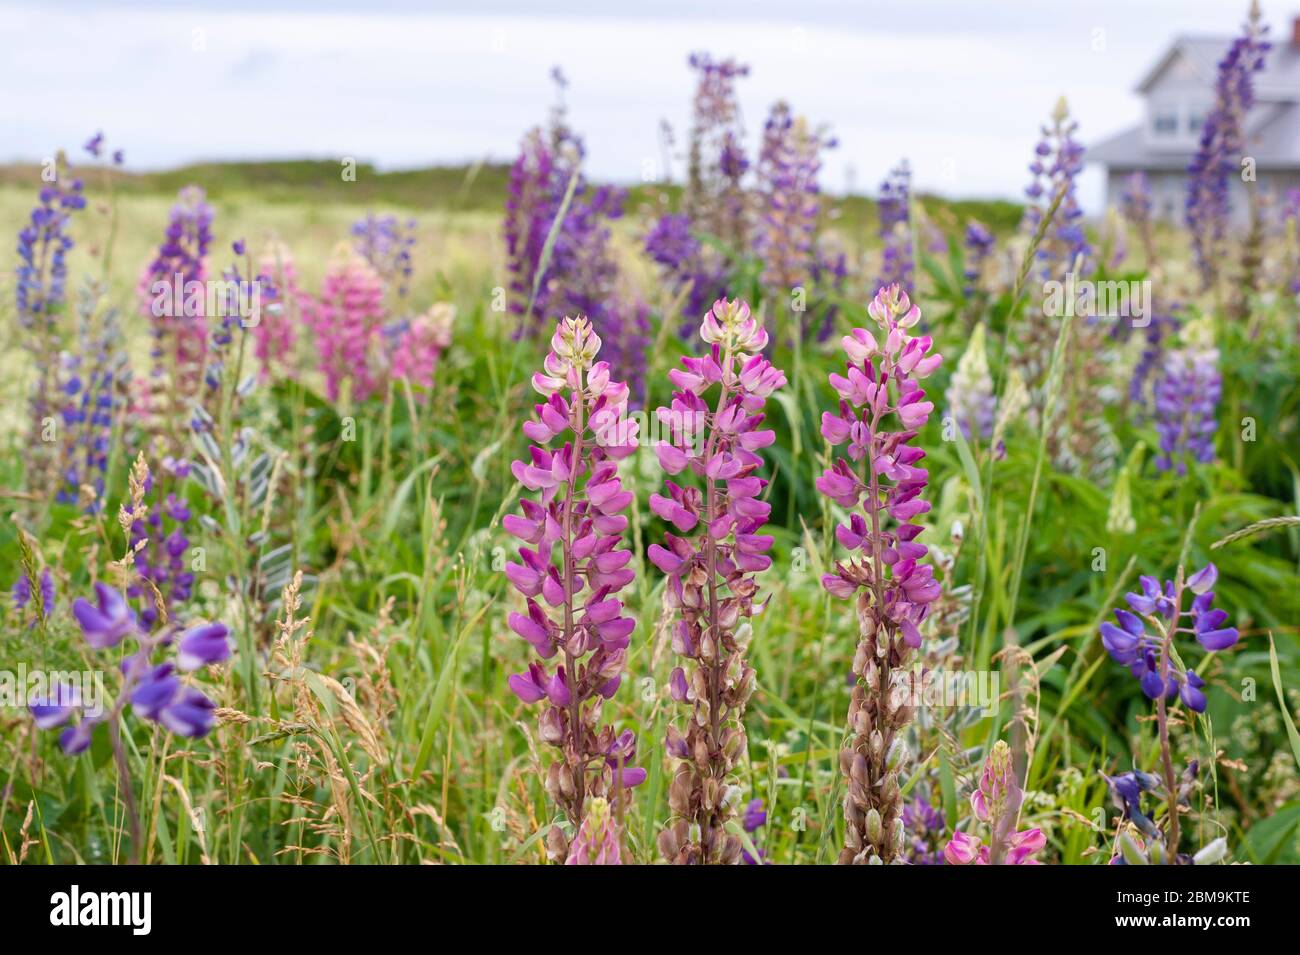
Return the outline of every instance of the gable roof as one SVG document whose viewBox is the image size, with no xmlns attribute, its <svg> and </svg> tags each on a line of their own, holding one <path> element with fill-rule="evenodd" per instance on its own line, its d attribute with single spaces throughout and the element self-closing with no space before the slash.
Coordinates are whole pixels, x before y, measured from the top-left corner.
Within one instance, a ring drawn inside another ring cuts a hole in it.
<svg viewBox="0 0 1300 955">
<path fill-rule="evenodd" d="M 1143 77 L 1136 87 L 1136 91 L 1145 95 L 1178 55 L 1184 55 L 1193 66 L 1208 89 L 1213 88 L 1219 65 L 1234 41 L 1234 37 L 1183 34 L 1176 37 L 1168 50 Z M 1266 54 L 1264 68 L 1255 80 L 1256 97 L 1260 102 L 1277 101 L 1288 102 L 1300 100 L 1300 52 L 1287 38 L 1280 40 L 1273 38 L 1271 47 Z"/>
</svg>

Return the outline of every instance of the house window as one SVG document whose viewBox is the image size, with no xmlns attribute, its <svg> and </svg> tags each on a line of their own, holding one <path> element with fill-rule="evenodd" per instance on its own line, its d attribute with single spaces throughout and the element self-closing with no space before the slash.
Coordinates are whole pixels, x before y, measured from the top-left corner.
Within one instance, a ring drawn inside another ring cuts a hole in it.
<svg viewBox="0 0 1300 955">
<path fill-rule="evenodd" d="M 1192 110 L 1188 118 L 1188 129 L 1189 133 L 1195 136 L 1199 136 L 1204 125 L 1205 121 L 1205 112 L 1200 110 Z"/>
<path fill-rule="evenodd" d="M 1157 107 L 1153 116 L 1153 132 L 1159 136 L 1174 136 L 1178 130 L 1178 115 L 1176 110 L 1171 107 Z"/>
</svg>

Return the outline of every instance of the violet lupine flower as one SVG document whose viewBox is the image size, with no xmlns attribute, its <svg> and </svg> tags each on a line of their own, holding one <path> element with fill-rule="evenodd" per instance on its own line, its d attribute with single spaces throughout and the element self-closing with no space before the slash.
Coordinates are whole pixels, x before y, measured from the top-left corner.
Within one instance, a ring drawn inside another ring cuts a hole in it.
<svg viewBox="0 0 1300 955">
<path fill-rule="evenodd" d="M 1153 203 L 1149 180 L 1144 172 L 1138 170 L 1126 178 L 1124 190 L 1121 194 L 1121 212 L 1131 227 L 1137 231 L 1142 243 L 1148 270 L 1157 263 L 1152 219 Z"/>
<path fill-rule="evenodd" d="M 1058 194 L 1065 193 L 1036 254 L 1040 277 L 1045 281 L 1052 280 L 1063 281 L 1081 256 L 1084 263 L 1078 274 L 1087 274 L 1091 269 L 1091 251 L 1083 227 L 1083 211 L 1077 200 L 1076 179 L 1084 164 L 1084 148 L 1074 137 L 1079 124 L 1070 119 L 1067 101 L 1062 96 L 1053 111 L 1051 124 L 1043 127 L 1029 169 L 1033 177 L 1025 192 L 1029 200 L 1021 224 L 1022 232 L 1033 235 Z"/>
<path fill-rule="evenodd" d="M 1217 425 L 1217 411 L 1222 388 L 1222 380 L 1218 367 L 1219 354 L 1213 343 L 1213 332 L 1208 322 L 1201 319 L 1186 326 L 1183 333 L 1184 345 L 1166 355 L 1154 389 L 1156 426 L 1159 436 L 1159 452 L 1155 464 L 1158 471 L 1166 472 L 1172 469 L 1181 477 L 1187 473 L 1188 460 L 1206 464 L 1214 460 L 1214 437 Z"/>
<path fill-rule="evenodd" d="M 946 829 L 946 819 L 941 808 L 918 794 L 905 804 L 902 814 L 903 825 L 908 837 L 908 847 L 907 862 L 914 865 L 940 865 L 944 863 L 942 837 Z"/>
<path fill-rule="evenodd" d="M 941 591 L 930 566 L 920 563 L 929 550 L 915 540 L 924 527 L 911 521 L 931 509 L 922 496 L 929 473 L 919 465 L 926 452 L 909 444 L 934 410 L 919 382 L 938 368 L 942 356 L 930 353 L 931 337 L 912 337 L 910 331 L 922 315 L 897 285 L 880 289 L 868 310 L 880 331 L 858 328 L 841 340 L 849 359 L 846 376 L 832 374 L 829 381 L 840 397 L 839 412 L 822 414 L 822 434 L 834 447 L 848 443 L 848 458 L 840 457 L 816 482 L 818 490 L 850 512 L 850 520 L 835 530 L 841 546 L 862 556 L 836 563 L 835 573 L 824 576 L 822 586 L 839 599 L 856 598 L 861 637 L 853 665 L 856 678 L 849 717 L 853 743 L 839 754 L 841 769 L 848 781 L 844 807 L 848 835 L 840 863 L 891 862 L 904 850 L 898 773 L 904 745 L 898 732 L 911 718 L 912 710 L 890 691 L 913 651 L 922 644 L 919 626 Z M 902 429 L 885 430 L 890 415 Z"/>
<path fill-rule="evenodd" d="M 204 191 L 195 185 L 180 190 L 177 203 L 170 210 L 168 227 L 155 256 L 141 276 L 138 292 L 142 313 L 150 321 L 153 344 L 151 351 L 152 366 L 145 403 L 154 428 L 168 435 L 172 452 L 179 453 L 185 443 L 175 431 L 176 423 L 189 421 L 192 404 L 201 396 L 208 345 L 206 305 L 207 252 L 212 239 L 213 210 L 207 202 Z"/>
<path fill-rule="evenodd" d="M 76 717 L 78 722 L 61 733 L 59 744 L 67 755 L 75 755 L 89 747 L 95 727 L 101 723 L 118 720 L 128 701 L 136 717 L 160 723 L 175 734 L 192 738 L 205 735 L 213 727 L 215 705 L 201 691 L 182 682 L 172 661 L 154 665 L 151 659 L 172 642 L 172 635 L 166 630 L 151 634 L 144 628 L 122 592 L 102 582 L 95 583 L 95 603 L 79 598 L 73 603 L 72 612 L 88 645 L 95 650 L 115 648 L 131 637 L 138 649 L 126 656 L 121 665 L 122 681 L 116 704 L 106 711 L 102 706 L 92 713 L 72 687 L 58 687 L 52 697 L 32 701 L 28 708 L 38 728 L 55 729 Z M 192 670 L 229 659 L 231 651 L 227 628 L 221 622 L 198 625 L 180 634 L 178 661 L 181 670 Z"/>
<path fill-rule="evenodd" d="M 160 619 L 153 597 L 153 587 L 161 595 L 169 620 L 179 607 L 189 601 L 193 592 L 194 577 L 187 560 L 192 512 L 183 495 L 183 487 L 191 468 L 189 461 L 168 458 L 163 461 L 161 481 L 151 471 L 145 481 L 145 492 L 152 499 L 146 515 L 132 524 L 130 535 L 136 577 L 127 587 L 127 597 L 142 602 L 141 618 L 145 628 L 153 628 Z"/>
<path fill-rule="evenodd" d="M 623 865 L 619 827 L 610 810 L 609 802 L 604 797 L 595 797 L 590 800 L 586 814 L 570 847 L 568 856 L 565 860 L 565 865 Z"/>
<path fill-rule="evenodd" d="M 985 343 L 985 327 L 982 323 L 976 327 L 952 377 L 945 396 L 949 405 L 948 416 L 953 419 L 966 439 L 986 441 L 991 437 L 995 421 L 997 406 Z"/>
<path fill-rule="evenodd" d="M 319 356 L 319 366 L 325 377 L 329 398 L 335 402 L 340 398 L 344 381 L 351 381 L 351 398 L 361 403 L 378 390 L 381 384 L 375 357 L 385 316 L 383 280 L 367 261 L 348 247 L 338 247 L 327 266 L 318 305 L 310 317 Z"/>
<path fill-rule="evenodd" d="M 1230 209 L 1230 182 L 1241 173 L 1241 163 L 1246 150 L 1245 118 L 1255 103 L 1254 76 L 1263 69 L 1270 45 L 1265 39 L 1268 27 L 1261 22 L 1257 3 L 1252 9 L 1243 34 L 1235 40 L 1219 64 L 1215 88 L 1215 105 L 1205 120 L 1197 150 L 1188 168 L 1188 180 L 1184 219 L 1191 235 L 1194 258 L 1201 276 L 1203 289 L 1208 289 L 1217 279 L 1224 256 Z"/>
<path fill-rule="evenodd" d="M 815 263 L 814 236 L 820 211 L 820 191 L 817 180 L 821 165 L 820 151 L 827 142 L 823 131 L 811 129 L 804 117 L 795 117 L 785 102 L 774 105 L 766 122 L 756 172 L 759 201 L 754 245 L 764 264 L 761 280 L 767 297 L 774 303 L 784 301 L 788 304 L 796 289 L 809 290 Z"/>
<path fill-rule="evenodd" d="M 606 308 L 604 326 L 594 326 L 602 338 L 612 373 L 622 378 L 629 387 L 629 407 L 635 409 L 643 408 L 647 393 L 645 373 L 648 351 L 653 341 L 649 307 L 643 300 L 622 300 Z"/>
<path fill-rule="evenodd" d="M 22 614 L 31 605 L 31 626 L 35 626 L 38 620 L 47 621 L 53 612 L 56 599 L 56 587 L 51 571 L 47 567 L 42 569 L 37 581 L 37 591 L 38 601 L 33 601 L 33 591 L 30 580 L 25 573 L 20 575 L 11 588 L 11 595 L 14 608 Z"/>
<path fill-rule="evenodd" d="M 74 505 L 81 499 L 83 487 L 90 487 L 95 494 L 86 507 L 92 513 L 100 508 L 111 444 L 114 414 L 119 407 L 129 373 L 115 308 L 100 308 L 102 300 L 97 286 L 82 296 L 78 306 L 79 318 L 72 347 L 60 356 L 59 388 L 63 405 L 61 411 L 63 427 L 59 452 L 59 482 L 55 500 Z"/>
<path fill-rule="evenodd" d="M 618 801 L 618 789 L 641 784 L 646 770 L 635 767 L 635 735 L 600 725 L 603 703 L 614 696 L 621 682 L 635 619 L 625 615 L 617 594 L 633 580 L 632 552 L 619 546 L 629 521 L 619 513 L 631 503 L 632 493 L 622 488 L 616 463 L 636 450 L 637 424 L 626 419 L 627 385 L 611 380 L 608 363 L 595 361 L 602 343 L 585 318 L 564 318 L 557 326 L 542 371 L 533 376 L 533 387 L 545 398 L 522 430 L 534 444 L 527 459 L 513 462 L 512 471 L 524 488 L 538 493 L 537 500 L 521 499 L 522 514 L 504 517 L 503 528 L 526 545 L 519 548 L 520 562 L 506 564 L 506 576 L 526 600 L 526 613 L 510 613 L 509 628 L 528 642 L 544 662 L 560 657 L 558 666 L 532 662 L 526 672 L 509 677 L 509 688 L 526 704 L 544 703 L 538 722 L 539 738 L 560 751 L 547 770 L 545 789 L 576 831 L 588 811 L 588 796 Z M 547 837 L 552 860 L 566 859 L 570 848 L 564 832 L 554 825 Z M 548 447 L 558 438 L 564 442 L 560 448 Z"/>
<path fill-rule="evenodd" d="M 1015 771 L 1010 749 L 1004 741 L 998 739 L 986 760 L 978 786 L 970 798 L 974 819 L 987 825 L 989 832 L 989 845 L 972 834 L 959 831 L 954 833 L 944 850 L 944 859 L 951 865 L 979 864 L 984 865 L 1041 865 L 1033 856 L 1047 844 L 1044 834 L 1037 828 L 1017 832 L 1017 827 L 1023 796 Z"/>
<path fill-rule="evenodd" d="M 1204 650 L 1213 653 L 1237 644 L 1240 635 L 1236 628 L 1227 626 L 1227 612 L 1213 607 L 1213 588 L 1218 569 L 1211 563 L 1181 582 L 1181 576 L 1163 583 L 1150 576 L 1140 577 L 1141 591 L 1128 593 L 1125 598 L 1131 610 L 1114 610 L 1119 626 L 1108 622 L 1102 624 L 1100 631 L 1103 644 L 1113 660 L 1128 667 L 1147 697 L 1154 700 L 1180 698 L 1191 711 L 1202 712 L 1206 709 L 1205 682 L 1193 669 L 1182 669 L 1170 650 L 1175 634 L 1186 634 L 1194 637 Z M 1182 595 L 1188 589 L 1194 596 L 1189 610 L 1181 609 Z M 1147 632 L 1148 623 L 1154 627 L 1155 633 Z"/>
<path fill-rule="evenodd" d="M 1151 818 L 1143 812 L 1141 805 L 1141 797 L 1144 792 L 1152 791 L 1160 788 L 1161 782 L 1158 776 L 1135 770 L 1115 777 L 1105 776 L 1108 784 L 1113 804 L 1120 810 L 1122 819 L 1133 823 L 1145 835 L 1160 838 L 1162 834 Z"/>
<path fill-rule="evenodd" d="M 877 284 L 883 288 L 897 283 L 909 297 L 913 292 L 913 240 L 910 201 L 911 173 L 909 164 L 904 160 L 892 170 L 881 186 L 878 200 L 879 234 L 883 244 L 881 270 Z"/>
<path fill-rule="evenodd" d="M 669 577 L 664 605 L 676 614 L 672 643 L 683 664 L 673 670 L 669 688 L 675 701 L 690 708 L 685 730 L 670 724 L 665 744 L 676 765 L 668 799 L 674 818 L 658 837 L 663 857 L 678 864 L 738 864 L 741 860 L 742 840 L 725 830 L 740 795 L 732 773 L 747 747 L 743 721 L 744 708 L 754 688 L 754 671 L 743 659 L 753 629 L 745 621 L 766 606 L 756 602 L 758 587 L 754 575 L 770 566 L 773 538 L 760 532 L 770 513 L 770 505 L 759 498 L 768 481 L 756 475 L 764 460 L 757 452 L 774 441 L 775 431 L 761 429 L 765 399 L 787 382 L 783 373 L 760 355 L 769 337 L 744 301 L 719 300 L 705 316 L 699 332 L 711 350 L 703 357 L 688 357 L 668 375 L 677 388 L 670 406 L 657 409 L 657 416 L 669 437 L 655 445 L 660 465 L 671 476 L 689 470 L 703 487 L 665 483 L 666 495 L 652 494 L 649 508 L 677 531 L 647 549 L 647 557 Z M 704 396 L 718 386 L 712 409 Z"/>
<path fill-rule="evenodd" d="M 742 828 L 752 836 L 767 823 L 767 815 L 762 798 L 755 798 L 747 804 L 741 819 Z M 758 847 L 758 855 L 753 857 L 747 849 L 742 849 L 742 861 L 748 865 L 761 865 L 768 864 L 765 860 L 765 852 Z"/>
<path fill-rule="evenodd" d="M 30 354 L 37 373 L 29 395 L 29 442 L 34 451 L 28 465 L 28 483 L 32 488 L 53 486 L 57 449 L 41 438 L 48 419 L 56 416 L 62 402 L 58 393 L 59 359 L 63 334 L 58 320 L 66 299 L 67 255 L 74 245 L 69 229 L 73 213 L 86 207 L 82 181 L 70 175 L 62 152 L 55 166 L 55 181 L 43 184 L 26 226 L 19 231 L 17 249 L 19 264 L 15 272 L 15 307 L 24 349 Z"/>
<path fill-rule="evenodd" d="M 741 146 L 742 136 L 739 105 L 735 88 L 736 80 L 748 75 L 750 68 L 731 59 L 717 60 L 702 52 L 690 55 L 688 62 L 697 75 L 688 150 L 688 167 L 682 209 L 694 229 L 718 239 L 731 248 L 742 249 L 748 233 L 746 192 L 741 182 L 750 166 Z"/>
<path fill-rule="evenodd" d="M 824 240 L 816 245 L 812 269 L 812 282 L 819 298 L 823 300 L 821 305 L 822 317 L 816 333 L 816 339 L 819 343 L 827 341 L 834 332 L 840 309 L 833 299 L 844 296 L 848 283 L 848 256 L 838 243 Z"/>
<path fill-rule="evenodd" d="M 656 220 L 643 240 L 646 254 L 659 266 L 661 280 L 675 296 L 684 293 L 682 311 L 683 321 L 679 330 L 684 339 L 694 333 L 694 318 L 707 310 L 712 302 L 724 296 L 730 280 L 730 269 L 725 259 L 717 255 L 692 234 L 690 217 L 682 213 L 668 213 Z"/>
<path fill-rule="evenodd" d="M 387 285 L 394 289 L 399 298 L 405 297 L 413 270 L 412 249 L 416 241 L 417 221 L 413 218 L 401 222 L 396 215 L 378 215 L 368 212 L 365 217 L 356 221 L 351 228 L 354 250 L 365 259 Z"/>
<path fill-rule="evenodd" d="M 972 220 L 967 226 L 964 238 L 966 254 L 963 276 L 964 280 L 963 294 L 969 299 L 980 289 L 980 280 L 987 262 L 995 249 L 996 241 L 991 231 L 980 222 Z"/>
</svg>

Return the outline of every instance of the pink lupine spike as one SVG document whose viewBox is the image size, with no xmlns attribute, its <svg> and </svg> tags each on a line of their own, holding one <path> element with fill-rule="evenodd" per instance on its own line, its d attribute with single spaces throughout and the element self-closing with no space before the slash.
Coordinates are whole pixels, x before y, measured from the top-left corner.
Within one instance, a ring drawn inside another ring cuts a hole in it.
<svg viewBox="0 0 1300 955">
<path fill-rule="evenodd" d="M 741 718 L 754 685 L 754 671 L 744 660 L 745 629 L 741 621 L 762 610 L 753 574 L 768 568 L 773 537 L 758 533 L 771 508 L 757 498 L 767 483 L 753 473 L 764 463 L 755 451 L 772 443 L 774 432 L 758 430 L 765 398 L 786 382 L 783 374 L 760 355 L 767 336 L 744 302 L 719 300 L 702 322 L 701 336 L 710 347 L 706 357 L 682 359 L 683 368 L 668 375 L 677 389 L 670 406 L 656 412 L 670 436 L 657 447 L 659 461 L 667 474 L 694 473 L 702 490 L 665 481 L 666 494 L 651 496 L 650 509 L 690 539 L 670 533 L 647 550 L 648 560 L 669 577 L 664 602 L 677 615 L 671 643 L 684 664 L 674 669 L 669 688 L 674 701 L 691 709 L 684 729 L 670 724 L 665 742 L 668 754 L 678 762 L 668 796 L 673 819 L 659 835 L 659 849 L 668 860 L 679 863 L 740 863 L 742 841 L 727 827 L 736 810 L 734 768 L 745 747 Z M 701 397 L 718 390 L 711 408 Z"/>
<path fill-rule="evenodd" d="M 621 513 L 632 501 L 618 477 L 617 460 L 630 454 L 637 445 L 637 423 L 627 418 L 628 387 L 610 379 L 608 364 L 595 361 L 601 343 L 584 317 L 559 321 L 541 372 L 532 376 L 533 387 L 545 397 L 523 430 L 533 445 L 526 460 L 513 462 L 512 473 L 538 499 L 521 501 L 522 514 L 504 517 L 503 529 L 538 549 L 521 548 L 521 563 L 506 564 L 507 579 L 527 600 L 528 614 L 510 613 L 508 623 L 544 659 L 563 654 L 553 673 L 536 663 L 510 679 L 510 687 L 525 703 L 539 704 L 538 737 L 558 751 L 546 770 L 545 789 L 573 827 L 580 828 L 599 804 L 619 803 L 619 791 L 645 779 L 644 770 L 627 764 L 635 757 L 635 737 L 599 723 L 602 701 L 612 698 L 620 686 L 635 620 L 623 614 L 618 592 L 634 580 L 630 550 L 620 547 L 629 522 Z M 547 837 L 548 854 L 555 861 L 607 851 L 592 845 L 571 847 L 563 829 L 552 826 Z"/>
<path fill-rule="evenodd" d="M 909 714 L 890 689 L 922 639 L 920 624 L 941 590 L 929 567 L 918 563 L 928 553 L 924 545 L 911 543 L 922 528 L 909 522 L 931 510 L 923 496 L 929 473 L 914 465 L 925 453 L 909 444 L 934 410 L 917 380 L 935 369 L 940 356 L 929 356 L 930 336 L 912 336 L 908 330 L 918 322 L 921 314 L 897 285 L 881 289 L 867 308 L 878 329 L 858 328 L 841 340 L 848 359 L 844 375 L 829 375 L 829 383 L 838 396 L 838 411 L 823 414 L 821 432 L 830 444 L 848 448 L 815 482 L 819 491 L 850 512 L 850 522 L 834 529 L 838 543 L 854 555 L 821 580 L 826 590 L 837 599 L 855 599 L 862 633 L 853 668 L 857 678 L 850 709 L 853 743 L 840 754 L 846 778 L 845 815 L 848 832 L 840 863 L 892 862 L 901 852 L 901 800 L 897 763 L 888 766 L 887 757 Z M 971 847 L 957 839 L 953 852 L 973 858 Z"/>
</svg>

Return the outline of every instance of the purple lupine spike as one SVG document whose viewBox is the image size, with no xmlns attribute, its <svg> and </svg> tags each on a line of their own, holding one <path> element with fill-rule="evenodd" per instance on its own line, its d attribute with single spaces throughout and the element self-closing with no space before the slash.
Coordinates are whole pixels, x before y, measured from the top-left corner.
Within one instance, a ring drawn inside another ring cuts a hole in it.
<svg viewBox="0 0 1300 955">
<path fill-rule="evenodd" d="M 1129 592 L 1124 598 L 1130 610 L 1115 609 L 1116 623 L 1105 622 L 1099 627 L 1103 646 L 1114 661 L 1128 667 L 1147 697 L 1156 702 L 1156 715 L 1169 811 L 1166 849 L 1170 858 L 1178 857 L 1179 839 L 1177 805 L 1181 797 L 1174 771 L 1168 731 L 1168 704 L 1179 698 L 1187 709 L 1201 714 L 1208 707 L 1204 679 L 1182 661 L 1185 651 L 1175 653 L 1174 642 L 1178 634 L 1190 634 L 1208 654 L 1227 649 L 1238 643 L 1240 633 L 1235 627 L 1228 626 L 1228 612 L 1213 607 L 1214 587 L 1218 577 L 1217 567 L 1211 563 L 1186 577 L 1180 565 L 1173 580 L 1160 581 L 1147 575 L 1139 578 L 1140 592 Z M 1185 610 L 1187 592 L 1193 596 Z"/>
<path fill-rule="evenodd" d="M 923 796 L 917 795 L 906 803 L 902 812 L 902 819 L 908 838 L 907 862 L 914 865 L 940 865 L 944 863 L 942 838 L 947 827 L 946 820 L 942 808 Z"/>
<path fill-rule="evenodd" d="M 1084 147 L 1074 138 L 1079 124 L 1071 119 L 1066 99 L 1061 98 L 1053 111 L 1050 124 L 1042 127 L 1034 158 L 1028 167 L 1033 178 L 1026 190 L 1028 200 L 1021 225 L 1022 232 L 1033 235 L 1058 194 L 1063 192 L 1064 196 L 1038 249 L 1035 258 L 1042 280 L 1060 280 L 1075 269 L 1076 261 L 1082 259 L 1081 275 L 1091 271 L 1091 250 L 1083 226 L 1083 211 L 1077 199 L 1076 180 L 1084 164 Z"/>
<path fill-rule="evenodd" d="M 769 337 L 745 302 L 719 300 L 704 318 L 700 335 L 711 348 L 704 358 L 682 358 L 683 368 L 669 373 L 677 390 L 670 406 L 658 408 L 657 416 L 667 436 L 656 447 L 661 465 L 670 476 L 688 472 L 696 479 L 689 485 L 666 481 L 666 495 L 651 495 L 650 509 L 673 527 L 662 543 L 649 546 L 646 556 L 669 577 L 665 602 L 674 614 L 673 646 L 682 663 L 672 673 L 670 688 L 674 699 L 689 710 L 685 725 L 671 724 L 666 745 L 676 762 L 668 799 L 673 818 L 657 839 L 661 854 L 672 863 L 736 864 L 742 861 L 742 841 L 726 828 L 736 811 L 740 790 L 732 774 L 747 748 L 742 716 L 754 686 L 754 670 L 744 660 L 751 630 L 746 620 L 763 609 L 754 575 L 770 566 L 771 536 L 760 533 L 771 507 L 760 497 L 768 482 L 757 474 L 764 460 L 757 452 L 774 440 L 775 432 L 762 428 L 765 399 L 785 384 L 785 375 L 761 356 Z M 717 388 L 717 399 L 704 399 Z"/>
<path fill-rule="evenodd" d="M 797 289 L 809 290 L 816 262 L 814 240 L 821 204 L 818 176 L 821 166 L 820 153 L 828 141 L 824 131 L 811 128 L 803 117 L 795 117 L 785 102 L 774 105 L 766 122 L 756 172 L 759 201 L 754 244 L 765 266 L 761 278 L 767 298 L 775 303 L 789 302 Z"/>
<path fill-rule="evenodd" d="M 1197 151 L 1189 164 L 1185 216 L 1186 225 L 1191 234 L 1193 254 L 1205 290 L 1210 288 L 1218 278 L 1224 257 L 1229 218 L 1231 181 L 1241 173 L 1241 163 L 1246 151 L 1245 118 L 1255 102 L 1254 82 L 1256 74 L 1263 69 L 1270 44 L 1266 41 L 1267 27 L 1261 21 L 1257 3 L 1252 9 L 1242 35 L 1235 40 L 1219 64 L 1215 87 L 1215 105 L 1204 121 Z"/>
<path fill-rule="evenodd" d="M 1186 475 L 1189 461 L 1205 464 L 1214 460 L 1214 437 L 1217 426 L 1217 411 L 1222 389 L 1222 379 L 1218 366 L 1219 353 L 1213 342 L 1213 332 L 1207 321 L 1199 320 L 1185 327 L 1183 333 L 1184 344 L 1166 356 L 1154 389 L 1156 429 L 1159 435 L 1159 451 L 1155 464 L 1159 472 L 1174 470 L 1179 476 Z"/>
<path fill-rule="evenodd" d="M 508 624 L 546 661 L 559 657 L 554 668 L 533 661 L 527 672 L 509 677 L 510 688 L 526 704 L 544 703 L 538 721 L 540 739 L 560 750 L 546 774 L 545 789 L 576 830 L 582 824 L 590 796 L 619 802 L 619 789 L 640 784 L 646 772 L 635 766 L 635 737 L 600 723 L 603 702 L 613 696 L 622 680 L 634 619 L 625 615 L 618 593 L 633 580 L 632 551 L 619 547 L 629 522 L 622 514 L 633 496 L 621 486 L 616 463 L 636 450 L 637 424 L 627 418 L 628 386 L 611 379 L 609 365 L 596 359 L 602 342 L 584 317 L 559 321 L 541 372 L 533 375 L 533 386 L 544 399 L 523 431 L 535 444 L 528 459 L 513 462 L 512 472 L 524 487 L 538 492 L 536 500 L 521 501 L 522 514 L 507 517 L 502 526 L 525 545 L 519 548 L 520 562 L 506 564 L 506 576 L 525 599 L 526 613 L 511 613 Z M 556 862 L 569 856 L 569 842 L 560 827 L 552 827 L 546 844 Z"/>
<path fill-rule="evenodd" d="M 881 186 L 878 202 L 879 234 L 883 244 L 881 269 L 876 285 L 884 287 L 897 283 L 907 295 L 913 294 L 913 230 L 910 205 L 911 183 L 911 171 L 908 161 L 904 160 L 893 168 Z"/>
<path fill-rule="evenodd" d="M 1131 227 L 1136 230 L 1142 243 L 1148 270 L 1157 264 L 1152 217 L 1153 203 L 1149 179 L 1143 171 L 1137 171 L 1126 178 L 1124 189 L 1121 195 L 1121 212 Z"/>
<path fill-rule="evenodd" d="M 834 446 L 847 444 L 847 457 L 840 457 L 816 482 L 818 490 L 850 512 L 850 522 L 837 528 L 837 539 L 852 555 L 822 579 L 827 592 L 841 599 L 857 598 L 860 639 L 853 666 L 856 679 L 849 716 L 853 744 L 840 753 L 840 764 L 847 781 L 844 811 L 847 824 L 846 845 L 839 857 L 841 863 L 891 862 L 904 850 L 898 775 L 903 744 L 898 732 L 911 719 L 911 710 L 891 691 L 914 649 L 921 645 L 920 625 L 941 590 L 930 566 L 920 562 L 929 550 L 915 540 L 924 527 L 912 521 L 931 509 L 923 497 L 929 474 L 920 464 L 926 453 L 911 443 L 934 408 L 919 383 L 941 364 L 941 355 L 931 353 L 931 337 L 910 334 L 922 315 L 897 284 L 880 290 L 867 309 L 879 329 L 858 328 L 841 340 L 849 360 L 845 375 L 832 374 L 829 381 L 840 397 L 838 412 L 822 414 L 822 435 Z M 886 430 L 892 419 L 899 430 Z"/>
<path fill-rule="evenodd" d="M 191 599 L 195 579 L 187 560 L 193 516 L 191 508 L 183 495 L 183 488 L 192 468 L 188 461 L 164 458 L 161 468 L 150 472 L 144 487 L 149 503 L 146 513 L 132 524 L 130 534 L 136 578 L 127 586 L 127 596 L 133 600 L 142 599 L 141 619 L 146 628 L 152 628 L 159 620 L 158 611 L 152 598 L 153 588 L 161 595 L 168 618 Z"/>
<path fill-rule="evenodd" d="M 402 220 L 393 214 L 380 215 L 369 211 L 364 217 L 354 222 L 351 228 L 354 250 L 365 259 L 390 289 L 394 290 L 398 299 L 406 296 L 413 271 L 412 250 L 416 241 L 417 221 L 413 218 Z"/>
<path fill-rule="evenodd" d="M 983 290 L 982 283 L 986 265 L 996 248 L 996 240 L 991 231 L 980 222 L 972 220 L 967 226 L 964 236 L 965 257 L 963 294 L 968 298 Z"/>
</svg>

